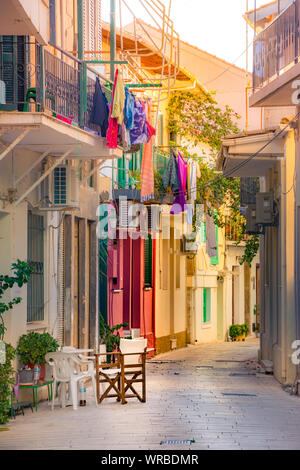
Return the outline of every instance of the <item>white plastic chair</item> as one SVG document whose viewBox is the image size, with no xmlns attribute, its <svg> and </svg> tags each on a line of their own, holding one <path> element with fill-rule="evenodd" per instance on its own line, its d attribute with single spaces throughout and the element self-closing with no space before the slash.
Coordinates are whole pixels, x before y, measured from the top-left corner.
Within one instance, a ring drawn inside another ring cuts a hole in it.
<svg viewBox="0 0 300 470">
<path fill-rule="evenodd" d="M 78 409 L 78 385 L 79 381 L 88 378 L 92 379 L 95 401 L 97 406 L 97 403 L 95 373 L 94 365 L 92 361 L 83 361 L 75 354 L 77 353 L 72 354 L 65 352 L 55 352 L 46 354 L 46 361 L 53 366 L 53 378 L 54 380 L 53 384 L 52 403 L 51 408 L 54 409 L 55 392 L 57 383 L 60 382 L 62 386 L 62 406 L 65 407 L 65 387 L 68 382 L 71 391 L 72 401 L 74 410 Z M 81 371 L 81 366 L 83 366 L 88 364 L 88 369 L 85 371 Z"/>
</svg>

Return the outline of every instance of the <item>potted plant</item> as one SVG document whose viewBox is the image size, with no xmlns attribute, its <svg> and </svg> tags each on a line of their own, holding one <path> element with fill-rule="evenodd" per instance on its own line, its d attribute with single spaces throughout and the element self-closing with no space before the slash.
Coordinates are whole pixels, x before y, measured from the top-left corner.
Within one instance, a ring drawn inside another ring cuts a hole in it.
<svg viewBox="0 0 300 470">
<path fill-rule="evenodd" d="M 240 325 L 231 325 L 229 328 L 229 335 L 232 341 L 236 341 L 242 334 L 241 327 Z"/>
<path fill-rule="evenodd" d="M 106 323 L 102 315 L 100 315 L 100 330 L 101 342 L 106 345 L 106 351 L 109 353 L 113 352 L 117 349 L 119 348 L 120 340 L 119 329 L 124 328 L 128 327 L 128 323 L 126 323 L 115 325 L 111 327 Z M 109 363 L 110 358 L 108 355 L 107 360 Z"/>
<path fill-rule="evenodd" d="M 45 332 L 44 333 L 30 332 L 30 333 L 22 335 L 19 339 L 16 351 L 20 361 L 23 365 L 28 366 L 33 369 L 37 363 L 40 367 L 41 372 L 40 375 L 40 379 L 43 379 L 45 376 L 45 355 L 50 352 L 55 352 L 59 349 L 59 345 L 56 339 L 52 337 L 49 333 Z"/>
<path fill-rule="evenodd" d="M 242 332 L 241 336 L 242 336 L 241 338 L 244 342 L 249 332 L 249 328 L 247 323 L 240 325 L 241 329 L 241 334 Z"/>
</svg>

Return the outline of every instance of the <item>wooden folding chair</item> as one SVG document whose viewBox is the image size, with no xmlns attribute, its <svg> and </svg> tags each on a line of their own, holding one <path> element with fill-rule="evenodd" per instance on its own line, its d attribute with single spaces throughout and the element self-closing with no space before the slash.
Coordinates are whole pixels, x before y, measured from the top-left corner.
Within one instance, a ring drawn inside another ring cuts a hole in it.
<svg viewBox="0 0 300 470">
<path fill-rule="evenodd" d="M 121 378 L 121 366 L 120 353 L 115 352 L 113 353 L 103 353 L 95 355 L 96 367 L 96 388 L 97 398 L 98 404 L 101 404 L 104 399 L 109 398 L 117 398 L 117 401 L 122 401 Z M 105 362 L 104 359 L 110 357 L 112 361 L 112 363 Z M 109 384 L 105 389 L 104 384 Z M 115 393 L 110 393 L 112 391 Z"/>
<path fill-rule="evenodd" d="M 120 357 L 121 365 L 121 383 L 122 405 L 127 403 L 126 399 L 131 398 L 138 398 L 139 402 L 146 403 L 146 364 L 147 344 L 147 340 L 143 338 L 132 340 L 122 339 L 120 341 L 120 349 L 121 353 Z M 141 392 L 138 392 L 135 385 L 135 384 L 142 383 Z"/>
</svg>

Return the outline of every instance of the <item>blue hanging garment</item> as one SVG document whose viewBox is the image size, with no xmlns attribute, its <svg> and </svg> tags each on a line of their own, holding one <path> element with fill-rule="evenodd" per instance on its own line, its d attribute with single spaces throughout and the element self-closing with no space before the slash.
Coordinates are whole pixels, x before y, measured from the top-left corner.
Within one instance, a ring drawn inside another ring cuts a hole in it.
<svg viewBox="0 0 300 470">
<path fill-rule="evenodd" d="M 127 130 L 129 130 L 133 129 L 134 123 L 134 119 L 135 101 L 135 97 L 131 91 L 130 92 L 126 86 L 125 88 L 125 93 L 126 99 L 125 97 L 124 117 L 124 122 Z"/>
<path fill-rule="evenodd" d="M 149 142 L 149 132 L 146 115 L 141 102 L 137 99 L 134 104 L 134 122 L 133 127 L 130 131 L 130 139 L 131 145 L 137 145 Z"/>
</svg>

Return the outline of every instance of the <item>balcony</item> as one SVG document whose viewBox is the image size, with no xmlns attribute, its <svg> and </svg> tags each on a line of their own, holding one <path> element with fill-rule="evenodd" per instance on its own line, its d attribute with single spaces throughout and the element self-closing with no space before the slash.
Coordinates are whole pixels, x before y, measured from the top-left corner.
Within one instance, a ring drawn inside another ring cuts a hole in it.
<svg viewBox="0 0 300 470">
<path fill-rule="evenodd" d="M 253 74 L 253 94 L 250 98 L 250 106 L 287 106 L 296 105 L 293 101 L 293 95 L 296 88 L 292 86 L 294 81 L 300 78 L 300 65 L 299 56 L 300 46 L 299 42 L 300 12 L 300 0 L 296 0 L 284 10 L 259 34 L 254 38 L 253 59 L 254 63 Z"/>
<path fill-rule="evenodd" d="M 113 175 L 113 193 L 115 199 L 126 196 L 128 200 L 137 201 L 141 201 L 141 179 L 142 157 L 142 150 L 135 153 L 124 153 L 122 158 L 118 162 L 118 166 L 117 175 Z M 174 200 L 174 196 L 170 193 L 166 193 L 163 187 L 162 180 L 163 175 L 167 167 L 169 155 L 155 148 L 153 155 L 154 185 L 155 199 L 146 202 L 150 204 L 172 204 Z"/>
<path fill-rule="evenodd" d="M 121 149 L 111 150 L 106 146 L 105 139 L 98 135 L 89 123 L 92 109 L 96 77 L 99 76 L 104 91 L 109 101 L 111 97 L 111 90 L 105 86 L 107 82 L 83 62 L 58 48 L 51 48 L 52 52 L 34 42 L 28 42 L 25 36 L 2 36 L 0 42 L 0 78 L 5 85 L 0 100 L 0 127 L 7 130 L 2 136 L 2 141 L 9 146 L 13 143 L 16 136 L 17 127 L 29 132 L 22 138 L 22 146 L 45 153 L 49 148 L 52 155 L 62 155 L 69 146 L 68 158 L 90 159 L 109 158 L 118 158 L 123 155 Z M 40 132 L 33 132 L 38 127 Z"/>
</svg>

